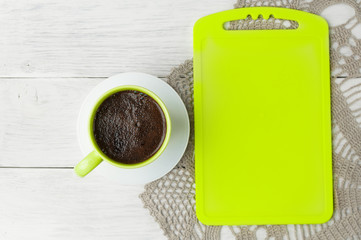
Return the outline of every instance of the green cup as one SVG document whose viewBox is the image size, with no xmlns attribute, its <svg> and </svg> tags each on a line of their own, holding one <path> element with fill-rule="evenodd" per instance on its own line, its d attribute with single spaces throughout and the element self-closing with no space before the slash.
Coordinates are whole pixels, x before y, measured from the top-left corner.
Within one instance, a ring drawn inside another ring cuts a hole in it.
<svg viewBox="0 0 361 240">
<path fill-rule="evenodd" d="M 124 85 L 112 89 L 107 92 L 98 99 L 90 114 L 88 124 L 88 130 L 92 145 L 94 150 L 91 152 L 81 161 L 74 167 L 74 171 L 78 176 L 83 177 L 89 173 L 96 167 L 104 160 L 117 167 L 130 169 L 131 168 L 139 168 L 151 163 L 159 157 L 166 147 L 169 141 L 171 132 L 171 122 L 170 118 L 169 113 L 165 105 L 158 96 L 149 90 L 138 86 L 132 85 Z M 109 97 L 118 92 L 125 91 L 128 90 L 133 90 L 141 92 L 146 94 L 152 98 L 158 103 L 162 110 L 164 114 L 167 128 L 165 137 L 163 142 L 161 146 L 157 152 L 153 156 L 146 160 L 142 162 L 134 164 L 126 164 L 118 162 L 110 158 L 101 151 L 95 140 L 93 129 L 93 123 L 97 110 L 102 103 Z"/>
</svg>

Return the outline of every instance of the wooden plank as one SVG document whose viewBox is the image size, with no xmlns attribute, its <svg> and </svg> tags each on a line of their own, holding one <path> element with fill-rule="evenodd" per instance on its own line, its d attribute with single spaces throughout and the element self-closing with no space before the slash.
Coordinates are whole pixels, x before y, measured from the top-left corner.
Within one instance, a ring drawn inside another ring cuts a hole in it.
<svg viewBox="0 0 361 240">
<path fill-rule="evenodd" d="M 163 77 L 168 74 L 171 68 L 192 57 L 192 31 L 193 25 L 198 18 L 216 12 L 233 8 L 234 0 L 219 1 L 215 0 L 186 0 L 178 1 L 158 0 L 154 1 L 144 0 L 126 0 L 118 1 L 110 0 L 46 1 L 36 0 L 32 1 L 20 0 L 15 2 L 1 1 L 0 6 L 0 76 L 23 77 L 106 77 L 120 72 L 131 71 L 140 71 Z"/>
<path fill-rule="evenodd" d="M 113 182 L 108 182 L 100 177 L 88 176 L 86 180 L 74 176 L 72 170 L 50 169 L 0 169 L 0 190 L 1 194 L 0 203 L 0 239 L 12 240 L 25 239 L 62 239 L 74 240 L 85 239 L 91 240 L 108 239 L 146 240 L 153 239 L 165 239 L 159 226 L 149 214 L 148 210 L 144 208 L 138 196 L 143 191 L 143 186 L 123 186 Z"/>
<path fill-rule="evenodd" d="M 65 79 L 49 78 L 39 79 L 13 79 L 0 79 L 0 107 L 1 111 L 0 126 L 0 166 L 31 167 L 67 167 L 74 166 L 82 157 L 77 140 L 76 131 L 76 122 L 81 105 L 86 96 L 93 87 L 104 79 L 92 78 L 83 79 L 79 78 Z"/>
<path fill-rule="evenodd" d="M 0 124 L 0 167 L 71 167 L 81 160 L 82 156 L 78 143 L 76 133 L 76 122 L 81 105 L 86 96 L 95 85 L 104 80 L 104 78 L 17 78 L 0 78 L 0 107 L 1 111 Z M 351 80 L 342 85 L 342 91 L 358 84 L 360 79 Z M 360 102 L 354 102 L 350 109 L 356 110 L 360 107 Z M 360 88 L 352 88 L 356 91 Z M 349 91 L 348 94 L 353 93 L 353 91 Z M 355 100 L 352 97 L 350 101 Z"/>
</svg>

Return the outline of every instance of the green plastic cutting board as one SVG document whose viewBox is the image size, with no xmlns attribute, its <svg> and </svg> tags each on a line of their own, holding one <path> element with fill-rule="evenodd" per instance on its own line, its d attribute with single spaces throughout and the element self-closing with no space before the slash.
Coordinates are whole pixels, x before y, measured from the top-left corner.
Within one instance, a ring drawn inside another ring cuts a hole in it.
<svg viewBox="0 0 361 240">
<path fill-rule="evenodd" d="M 305 12 L 287 9 L 266 7 L 257 7 L 232 10 L 209 15 L 198 20 L 194 27 L 194 77 L 195 123 L 196 203 L 196 213 L 200 221 L 209 225 L 292 224 L 313 224 L 327 222 L 333 214 L 332 165 L 329 53 L 328 23 L 321 17 Z M 255 20 L 260 14 L 267 19 L 271 14 L 276 18 L 298 21 L 298 29 L 268 30 L 225 30 L 222 25 L 228 21 L 246 18 L 250 14 Z"/>
</svg>

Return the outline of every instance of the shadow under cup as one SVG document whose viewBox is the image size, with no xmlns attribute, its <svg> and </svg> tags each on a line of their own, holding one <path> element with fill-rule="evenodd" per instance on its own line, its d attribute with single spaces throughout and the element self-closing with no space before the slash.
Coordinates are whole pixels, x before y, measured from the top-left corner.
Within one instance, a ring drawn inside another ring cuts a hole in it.
<svg viewBox="0 0 361 240">
<path fill-rule="evenodd" d="M 165 105 L 158 96 L 149 90 L 138 86 L 132 85 L 126 85 L 114 88 L 108 91 L 98 99 L 91 112 L 88 123 L 88 131 L 92 145 L 94 150 L 90 153 L 81 161 L 75 166 L 74 170 L 77 175 L 81 177 L 85 176 L 90 172 L 104 160 L 117 167 L 124 168 L 139 168 L 151 163 L 159 157 L 165 149 L 169 141 L 171 132 L 171 122 L 170 118 L 169 113 Z M 102 152 L 95 139 L 93 126 L 95 117 L 98 109 L 104 101 L 114 94 L 123 91 L 137 91 L 143 93 L 147 95 L 151 98 L 158 104 L 162 111 L 164 115 L 166 126 L 166 130 L 163 142 L 157 151 L 149 158 L 143 161 L 136 163 L 131 164 L 123 163 L 117 161 L 111 158 Z"/>
</svg>

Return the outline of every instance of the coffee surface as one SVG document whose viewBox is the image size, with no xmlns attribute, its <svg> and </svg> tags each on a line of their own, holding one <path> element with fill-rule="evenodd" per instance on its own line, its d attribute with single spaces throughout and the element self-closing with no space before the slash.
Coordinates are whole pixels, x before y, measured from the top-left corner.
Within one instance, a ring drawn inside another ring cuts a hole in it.
<svg viewBox="0 0 361 240">
<path fill-rule="evenodd" d="M 164 114 L 161 108 L 156 101 L 149 96 L 138 91 L 129 90 L 116 93 L 107 98 L 99 107 L 96 113 L 93 124 L 94 137 L 102 152 L 112 159 L 119 162 L 127 164 L 132 164 L 142 162 L 153 156 L 160 148 L 164 140 L 166 132 L 166 122 Z"/>
</svg>

